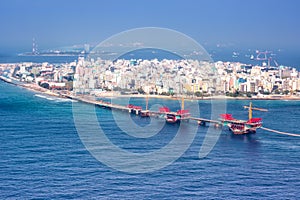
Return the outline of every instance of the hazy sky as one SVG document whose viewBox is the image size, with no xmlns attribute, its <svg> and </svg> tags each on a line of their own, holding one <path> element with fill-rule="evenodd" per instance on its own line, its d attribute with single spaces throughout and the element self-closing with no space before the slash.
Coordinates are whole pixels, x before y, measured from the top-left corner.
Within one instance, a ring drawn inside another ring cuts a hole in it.
<svg viewBox="0 0 300 200">
<path fill-rule="evenodd" d="M 240 0 L 120 0 L 93 1 L 89 0 L 83 1 L 69 0 L 0 0 L 0 44 L 2 48 L 26 48 L 30 50 L 33 36 L 37 39 L 40 49 L 44 48 L 86 43 L 98 43 L 112 35 L 125 30 L 140 27 L 163 27 L 177 30 L 186 34 L 203 44 L 233 44 L 241 46 L 287 48 L 300 48 L 300 1 L 294 0 L 250 0 L 246 1 Z"/>
</svg>

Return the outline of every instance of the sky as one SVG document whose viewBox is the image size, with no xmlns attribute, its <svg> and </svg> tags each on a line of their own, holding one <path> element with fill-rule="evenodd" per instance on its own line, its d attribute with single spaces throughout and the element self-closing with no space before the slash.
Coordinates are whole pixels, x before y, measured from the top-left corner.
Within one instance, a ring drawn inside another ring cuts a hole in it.
<svg viewBox="0 0 300 200">
<path fill-rule="evenodd" d="M 44 49 L 85 43 L 96 44 L 115 34 L 130 29 L 142 27 L 159 27 L 173 29 L 191 37 L 203 45 L 228 45 L 263 48 L 287 48 L 300 49 L 300 1 L 294 0 L 250 0 L 246 1 L 236 0 L 105 0 L 88 0 L 84 1 L 70 0 L 0 0 L 0 48 L 15 49 L 26 49 L 31 50 L 32 38 L 36 38 L 40 49 Z"/>
</svg>

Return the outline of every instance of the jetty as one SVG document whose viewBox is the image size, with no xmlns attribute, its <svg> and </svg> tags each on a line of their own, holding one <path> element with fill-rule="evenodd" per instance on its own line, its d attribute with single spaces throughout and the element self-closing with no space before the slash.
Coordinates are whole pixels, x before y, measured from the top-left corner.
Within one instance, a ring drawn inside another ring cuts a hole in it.
<svg viewBox="0 0 300 200">
<path fill-rule="evenodd" d="M 221 128 L 226 125 L 223 120 L 217 120 L 209 119 L 187 115 L 186 110 L 184 110 L 184 100 L 182 96 L 182 101 L 181 110 L 174 112 L 170 111 L 167 107 L 160 108 L 159 111 L 154 111 L 148 110 L 148 96 L 146 99 L 146 107 L 145 111 L 141 106 L 135 106 L 130 104 L 126 106 L 117 104 L 113 104 L 102 100 L 96 100 L 88 98 L 88 96 L 75 96 L 70 93 L 53 92 L 49 90 L 39 87 L 33 84 L 25 84 L 16 80 L 13 78 L 8 78 L 0 75 L 0 80 L 10 84 L 18 86 L 31 90 L 53 96 L 75 100 L 84 103 L 98 106 L 105 109 L 113 109 L 127 112 L 133 114 L 139 115 L 141 117 L 156 117 L 165 118 L 168 123 L 168 116 L 179 116 L 179 118 L 174 121 L 177 122 L 187 122 L 191 120 L 195 121 L 201 126 L 206 126 L 208 122 L 216 128 Z M 300 134 L 291 133 L 279 131 L 264 127 L 259 127 L 266 131 L 289 136 L 300 137 Z M 266 109 L 259 109 L 253 108 L 251 109 L 262 111 L 266 111 Z M 244 108 L 250 108 L 252 107 L 244 106 Z"/>
<path fill-rule="evenodd" d="M 180 116 L 179 120 L 172 121 L 171 119 L 171 123 L 175 122 L 188 122 L 192 120 L 197 122 L 199 126 L 205 126 L 209 123 L 211 125 L 215 128 L 221 128 L 227 124 L 222 120 L 217 120 L 209 119 L 187 115 L 184 109 L 184 101 L 182 97 L 182 106 L 180 111 L 174 112 L 169 110 L 169 108 L 165 107 L 160 108 L 159 111 L 154 111 L 148 110 L 148 98 L 147 96 L 146 110 L 143 110 L 141 106 L 135 106 L 130 104 L 126 106 L 111 103 L 100 100 L 100 101 L 89 99 L 82 97 L 64 94 L 63 93 L 62 97 L 73 99 L 81 102 L 98 106 L 102 108 L 109 109 L 113 109 L 122 111 L 126 111 L 129 113 L 138 115 L 142 117 L 148 117 L 152 116 L 157 117 L 162 117 L 166 119 L 166 122 L 170 122 L 169 120 L 169 116 Z M 264 127 L 259 127 L 266 131 L 289 136 L 300 137 L 300 134 L 291 133 L 283 132 L 271 129 Z M 249 108 L 251 115 L 252 119 L 252 112 L 251 114 L 252 109 L 262 111 L 267 111 L 266 109 L 252 108 L 252 104 L 250 102 L 250 107 L 244 105 L 244 108 Z"/>
<path fill-rule="evenodd" d="M 112 103 L 100 100 L 96 100 L 85 98 L 87 97 L 79 96 L 75 96 L 67 94 L 61 94 L 62 97 L 71 99 L 76 100 L 80 102 L 98 106 L 98 107 L 106 109 L 112 109 L 116 110 L 125 111 L 129 113 L 138 115 L 142 117 L 146 117 L 144 116 L 151 117 L 165 117 L 168 115 L 177 115 L 184 116 L 180 119 L 178 119 L 178 122 L 184 121 L 187 122 L 190 120 L 196 121 L 199 125 L 205 126 L 207 123 L 214 124 L 217 128 L 220 124 L 221 126 L 221 121 L 209 119 L 186 115 L 184 117 L 185 113 L 181 111 L 183 111 L 183 109 L 176 112 L 171 111 L 165 107 L 164 107 L 157 111 L 154 111 L 148 110 L 148 105 L 147 105 L 145 110 L 140 106 L 135 106 L 131 104 L 130 104 L 126 106 Z"/>
</svg>

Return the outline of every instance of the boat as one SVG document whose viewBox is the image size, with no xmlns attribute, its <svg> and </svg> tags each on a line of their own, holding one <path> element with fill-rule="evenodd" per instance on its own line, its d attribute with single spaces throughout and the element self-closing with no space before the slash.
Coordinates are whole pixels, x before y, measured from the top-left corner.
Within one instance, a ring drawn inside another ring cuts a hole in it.
<svg viewBox="0 0 300 200">
<path fill-rule="evenodd" d="M 170 112 L 170 109 L 167 107 L 160 108 L 160 112 L 162 113 L 166 113 L 165 118 L 167 123 L 178 123 L 182 121 L 188 121 L 191 116 L 189 110 L 185 110 L 184 107 L 184 99 L 182 96 L 181 109 L 176 112 Z"/>
<path fill-rule="evenodd" d="M 233 58 L 237 58 L 239 55 L 239 53 L 237 52 L 233 52 L 232 56 Z"/>
<path fill-rule="evenodd" d="M 167 113 L 166 116 L 166 122 L 168 123 L 172 123 L 172 124 L 176 123 L 180 123 L 180 116 L 175 113 Z"/>
<path fill-rule="evenodd" d="M 231 132 L 232 131 L 235 134 L 247 134 L 256 133 L 256 129 L 261 128 L 262 124 L 262 118 L 252 118 L 249 120 L 248 121 L 244 120 L 240 120 L 233 118 L 231 114 L 221 114 L 221 121 L 223 125 L 223 126 L 227 126 Z"/>
<path fill-rule="evenodd" d="M 191 116 L 189 110 L 179 110 L 176 112 L 171 112 L 167 113 L 165 118 L 167 123 L 178 123 L 182 121 L 188 121 L 190 116 Z"/>
<path fill-rule="evenodd" d="M 143 117 L 150 117 L 150 113 L 149 110 L 141 110 L 140 112 L 140 116 Z"/>
<path fill-rule="evenodd" d="M 245 129 L 245 127 L 244 123 L 230 123 L 229 126 L 230 131 L 231 131 L 235 134 L 244 134 L 248 131 Z"/>
<path fill-rule="evenodd" d="M 253 109 L 252 104 L 251 101 L 249 106 L 244 106 L 245 109 L 246 107 L 249 111 L 248 118 L 250 119 L 246 120 L 241 120 L 233 118 L 232 114 L 228 114 L 228 113 L 220 115 L 221 119 L 220 119 L 223 126 L 227 126 L 231 132 L 232 132 L 235 134 L 252 134 L 256 133 L 256 130 L 262 127 L 262 118 L 253 118 L 252 115 L 252 110 L 267 111 L 266 109 L 258 108 L 254 108 Z"/>
</svg>

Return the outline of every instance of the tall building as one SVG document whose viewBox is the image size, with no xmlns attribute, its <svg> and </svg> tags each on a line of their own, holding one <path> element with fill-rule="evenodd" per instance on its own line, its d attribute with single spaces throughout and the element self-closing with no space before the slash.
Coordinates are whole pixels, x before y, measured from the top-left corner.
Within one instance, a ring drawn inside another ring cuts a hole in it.
<svg viewBox="0 0 300 200">
<path fill-rule="evenodd" d="M 32 53 L 33 55 L 37 55 L 38 53 L 37 44 L 35 40 L 35 38 L 33 38 L 32 49 Z"/>
</svg>

